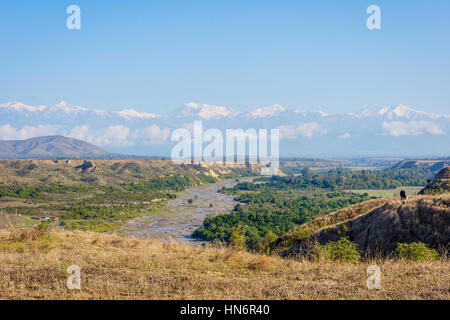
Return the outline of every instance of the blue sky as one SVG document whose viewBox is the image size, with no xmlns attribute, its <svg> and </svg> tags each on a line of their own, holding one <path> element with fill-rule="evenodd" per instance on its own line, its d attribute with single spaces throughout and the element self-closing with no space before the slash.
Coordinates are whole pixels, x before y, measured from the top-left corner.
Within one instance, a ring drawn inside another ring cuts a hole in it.
<svg viewBox="0 0 450 320">
<path fill-rule="evenodd" d="M 430 112 L 449 113 L 450 106 L 450 0 L 418 1 L 364 1 L 262 1 L 95 1 L 91 0 L 51 1 L 14 0 L 0 2 L 0 102 L 15 100 L 30 104 L 52 104 L 64 99 L 75 105 L 113 110 L 131 107 L 139 111 L 166 113 L 190 101 L 227 106 L 242 111 L 278 103 L 288 108 L 319 109 L 335 113 L 402 104 Z M 366 28 L 366 8 L 373 3 L 381 7 L 382 30 L 372 32 Z M 82 30 L 66 29 L 66 8 L 72 4 L 80 5 Z"/>
</svg>

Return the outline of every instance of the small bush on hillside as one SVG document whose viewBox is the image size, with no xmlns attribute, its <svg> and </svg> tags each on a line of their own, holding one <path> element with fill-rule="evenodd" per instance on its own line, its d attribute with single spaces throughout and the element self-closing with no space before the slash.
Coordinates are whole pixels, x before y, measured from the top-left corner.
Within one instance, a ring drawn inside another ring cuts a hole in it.
<svg viewBox="0 0 450 320">
<path fill-rule="evenodd" d="M 310 227 L 311 228 L 302 227 L 292 232 L 292 233 L 291 237 L 293 242 L 299 241 L 305 239 L 315 232 L 314 231 L 314 229 Z"/>
<path fill-rule="evenodd" d="M 246 245 L 246 237 L 245 235 L 248 229 L 248 227 L 240 224 L 235 228 L 234 229 L 231 234 L 229 239 L 229 243 L 232 248 L 239 250 L 246 250 L 247 246 Z"/>
<path fill-rule="evenodd" d="M 45 253 L 49 252 L 51 249 L 51 244 L 54 242 L 55 238 L 51 236 L 51 225 L 47 222 L 41 222 L 37 225 L 29 228 L 23 229 L 17 229 L 10 223 L 10 233 L 8 237 L 4 239 L 0 239 L 0 251 L 17 252 L 24 252 L 32 250 L 38 250 Z"/>
<path fill-rule="evenodd" d="M 257 251 L 265 253 L 270 254 L 271 250 L 271 246 L 278 238 L 278 236 L 274 233 L 272 231 L 268 231 L 265 236 L 257 240 Z"/>
<path fill-rule="evenodd" d="M 438 259 L 439 255 L 437 251 L 431 248 L 427 244 L 420 242 L 416 242 L 412 243 L 399 243 L 396 249 L 397 254 L 399 258 L 411 261 L 418 262 L 434 261 Z"/>
<path fill-rule="evenodd" d="M 41 221 L 36 227 L 39 234 L 40 239 L 45 239 L 49 238 L 51 229 L 51 226 L 49 222 L 45 222 Z"/>
<path fill-rule="evenodd" d="M 357 263 L 362 259 L 360 251 L 357 244 L 351 241 L 348 238 L 344 237 L 337 241 L 329 242 L 324 245 L 317 243 L 315 246 L 315 252 L 317 257 L 321 260 L 337 262 Z"/>
<path fill-rule="evenodd" d="M 10 227 L 10 231 L 9 240 L 18 242 L 25 241 L 32 241 L 49 240 L 50 236 L 51 227 L 49 223 L 41 221 L 40 223 L 30 228 L 22 229 L 15 229 L 11 223 Z"/>
</svg>

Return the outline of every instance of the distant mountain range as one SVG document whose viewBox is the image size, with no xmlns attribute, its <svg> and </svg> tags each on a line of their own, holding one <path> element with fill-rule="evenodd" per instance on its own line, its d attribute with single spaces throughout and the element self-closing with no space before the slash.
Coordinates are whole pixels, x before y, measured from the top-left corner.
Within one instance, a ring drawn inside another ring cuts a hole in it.
<svg viewBox="0 0 450 320">
<path fill-rule="evenodd" d="M 222 131 L 225 137 L 225 129 L 279 129 L 281 137 L 280 150 L 282 156 L 301 156 L 316 157 L 395 156 L 420 157 L 429 156 L 448 157 L 450 148 L 450 114 L 438 114 L 425 112 L 402 105 L 375 109 L 368 109 L 353 113 L 329 114 L 322 110 L 308 111 L 297 109 L 288 109 L 278 104 L 254 109 L 248 112 L 241 112 L 225 106 L 194 103 L 188 103 L 174 112 L 166 114 L 143 113 L 130 108 L 118 111 L 106 111 L 76 106 L 63 102 L 50 106 L 32 106 L 17 102 L 0 103 L 0 140 L 17 140 L 40 136 L 61 135 L 83 140 L 104 147 L 113 152 L 144 155 L 169 155 L 173 144 L 170 139 L 173 130 L 179 128 L 192 129 L 194 120 L 203 120 L 203 129 L 216 128 Z"/>
<path fill-rule="evenodd" d="M 86 142 L 76 139 L 59 136 L 48 136 L 21 140 L 0 141 L 0 157 L 5 158 L 22 158 L 35 157 L 39 158 L 54 157 L 65 157 L 69 158 L 88 157 L 96 156 L 97 157 L 110 155 L 110 153 L 96 146 Z"/>
</svg>

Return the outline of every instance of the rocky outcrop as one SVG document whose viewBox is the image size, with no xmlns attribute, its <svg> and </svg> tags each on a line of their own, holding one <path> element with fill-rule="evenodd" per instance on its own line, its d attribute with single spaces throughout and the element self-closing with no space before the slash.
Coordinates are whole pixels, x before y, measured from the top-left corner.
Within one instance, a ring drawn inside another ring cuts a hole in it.
<svg viewBox="0 0 450 320">
<path fill-rule="evenodd" d="M 450 193 L 450 167 L 446 167 L 436 174 L 436 175 L 432 182 L 419 192 L 419 194 L 424 195 L 432 195 Z"/>
</svg>

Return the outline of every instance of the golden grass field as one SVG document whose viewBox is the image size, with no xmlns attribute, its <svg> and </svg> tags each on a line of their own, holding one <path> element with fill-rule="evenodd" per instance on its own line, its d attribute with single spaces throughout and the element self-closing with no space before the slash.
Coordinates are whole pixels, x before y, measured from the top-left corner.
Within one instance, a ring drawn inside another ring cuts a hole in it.
<svg viewBox="0 0 450 320">
<path fill-rule="evenodd" d="M 78 231 L 52 230 L 49 236 L 41 236 L 35 228 L 13 231 L 0 230 L 0 299 L 7 299 L 446 299 L 450 299 L 450 265 L 447 260 L 425 263 L 414 263 L 398 260 L 373 261 L 355 264 L 287 260 L 276 256 L 261 255 L 224 248 L 197 248 L 180 244 L 125 238 L 119 236 Z M 380 290 L 369 290 L 366 286 L 366 268 L 373 264 L 380 265 L 382 273 Z M 81 290 L 70 290 L 66 288 L 67 268 L 71 265 L 78 265 L 81 269 Z"/>
</svg>

